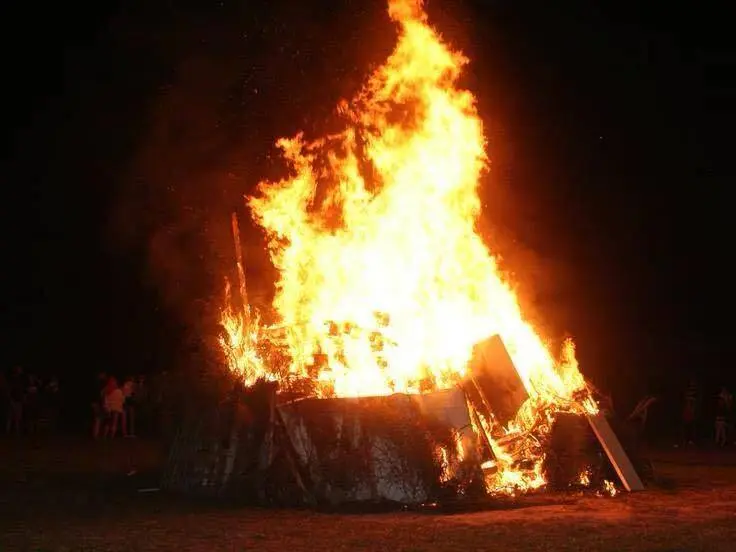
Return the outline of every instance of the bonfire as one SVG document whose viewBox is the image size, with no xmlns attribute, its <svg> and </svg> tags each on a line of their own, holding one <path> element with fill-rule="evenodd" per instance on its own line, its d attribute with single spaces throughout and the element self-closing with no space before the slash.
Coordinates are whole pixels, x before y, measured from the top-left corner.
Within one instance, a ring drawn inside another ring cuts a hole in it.
<svg viewBox="0 0 736 552">
<path fill-rule="evenodd" d="M 416 397 L 460 388 L 467 399 L 472 433 L 487 451 L 477 456 L 487 493 L 517 493 L 545 486 L 545 444 L 558 414 L 598 417 L 598 407 L 578 367 L 573 341 L 565 341 L 559 354 L 552 351 L 522 311 L 512 284 L 503 277 L 496 259 L 476 229 L 481 212 L 479 185 L 489 166 L 489 155 L 474 95 L 457 84 L 468 59 L 445 42 L 428 21 L 421 0 L 389 0 L 388 14 L 399 30 L 396 45 L 387 60 L 371 74 L 356 95 L 336 107 L 344 130 L 322 137 L 297 136 L 277 140 L 289 176 L 279 181 L 263 181 L 246 203 L 255 222 L 266 231 L 271 259 L 278 273 L 273 304 L 274 324 L 262 325 L 248 304 L 237 226 L 234 218 L 241 300 L 237 309 L 230 297 L 222 313 L 223 336 L 221 344 L 233 374 L 247 387 L 261 380 L 275 382 L 285 391 L 298 382 L 308 382 L 306 395 L 315 400 L 388 397 L 400 394 Z M 491 341 L 501 342 L 519 387 L 511 415 L 499 416 L 491 396 L 498 391 L 483 379 L 483 370 L 496 370 L 478 361 L 479 350 Z M 434 456 L 444 465 L 449 464 L 449 446 L 441 445 Z M 590 483 L 585 469 L 577 477 L 582 484 Z M 462 448 L 452 454 L 462 459 L 470 453 Z M 271 362 L 275 351 L 286 363 Z"/>
</svg>

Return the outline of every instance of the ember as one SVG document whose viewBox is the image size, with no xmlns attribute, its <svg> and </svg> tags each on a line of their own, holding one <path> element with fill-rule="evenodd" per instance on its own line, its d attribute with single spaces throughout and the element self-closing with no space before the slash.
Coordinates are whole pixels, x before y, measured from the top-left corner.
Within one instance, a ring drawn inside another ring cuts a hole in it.
<svg viewBox="0 0 736 552">
<path fill-rule="evenodd" d="M 319 139 L 308 139 L 302 134 L 277 141 L 291 176 L 277 182 L 260 182 L 257 194 L 246 201 L 256 222 L 268 233 L 271 258 L 278 271 L 273 309 L 277 323 L 261 328 L 257 317 L 250 315 L 240 257 L 242 311 L 229 305 L 223 312 L 223 345 L 231 370 L 248 386 L 260 378 L 279 381 L 285 389 L 295 380 L 311 381 L 314 399 L 421 394 L 461 386 L 468 396 L 469 420 L 478 445 L 477 467 L 484 475 L 487 492 L 513 493 L 545 486 L 545 449 L 558 412 L 592 416 L 599 411 L 579 370 L 572 341 L 566 341 L 558 360 L 523 314 L 511 284 L 503 279 L 495 259 L 475 229 L 481 210 L 477 188 L 488 164 L 482 125 L 472 94 L 456 85 L 467 58 L 449 47 L 428 23 L 421 0 L 389 0 L 389 15 L 398 27 L 398 42 L 393 52 L 351 101 L 343 101 L 337 109 L 345 130 Z M 278 351 L 287 361 L 287 366 L 272 365 L 263 351 Z M 459 452 L 440 447 L 435 454 L 444 465 Z M 494 356 L 478 351 L 491 337 L 496 340 Z M 493 360 L 500 347 L 503 366 Z M 577 484 L 587 481 L 580 473 Z"/>
</svg>

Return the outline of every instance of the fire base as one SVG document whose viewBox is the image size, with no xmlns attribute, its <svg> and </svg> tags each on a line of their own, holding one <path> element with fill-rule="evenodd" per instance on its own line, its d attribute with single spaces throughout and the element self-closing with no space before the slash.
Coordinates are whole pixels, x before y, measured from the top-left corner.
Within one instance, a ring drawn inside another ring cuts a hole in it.
<svg viewBox="0 0 736 552">
<path fill-rule="evenodd" d="M 277 384 L 260 382 L 250 388 L 235 388 L 225 401 L 215 401 L 183 422 L 173 441 L 161 488 L 192 495 L 232 499 L 242 503 L 285 506 L 342 507 L 352 504 L 418 505 L 424 503 L 449 503 L 464 499 L 485 497 L 482 465 L 488 462 L 491 447 L 488 435 L 479 427 L 475 402 L 491 415 L 495 413 L 493 389 L 480 378 L 473 385 L 418 395 L 397 394 L 385 397 L 286 400 L 286 395 L 277 394 Z M 611 427 L 603 417 L 559 414 L 545 443 L 539 443 L 546 457 L 544 468 L 548 489 L 558 490 L 599 485 L 601 481 L 620 481 L 627 491 L 644 488 L 638 474 L 648 475 L 647 465 L 622 427 Z M 483 396 L 474 402 L 470 388 Z"/>
<path fill-rule="evenodd" d="M 334 506 L 352 503 L 382 503 L 417 504 L 472 491 L 474 487 L 481 489 L 481 474 L 476 456 L 477 440 L 469 428 L 470 422 L 463 392 L 458 389 L 422 395 L 395 395 L 384 397 L 329 399 L 307 399 L 280 406 L 278 410 L 294 451 L 300 473 L 315 503 Z"/>
<path fill-rule="evenodd" d="M 168 464 L 162 482 L 162 489 L 202 497 L 221 498 L 260 505 L 334 507 L 356 504 L 412 505 L 483 493 L 482 476 L 477 454 L 477 437 L 472 430 L 464 393 L 458 389 L 420 395 L 395 395 L 384 397 L 325 399 L 308 398 L 279 404 L 275 384 L 258 384 L 252 388 L 237 391 L 230 398 L 182 424 L 171 445 Z"/>
</svg>

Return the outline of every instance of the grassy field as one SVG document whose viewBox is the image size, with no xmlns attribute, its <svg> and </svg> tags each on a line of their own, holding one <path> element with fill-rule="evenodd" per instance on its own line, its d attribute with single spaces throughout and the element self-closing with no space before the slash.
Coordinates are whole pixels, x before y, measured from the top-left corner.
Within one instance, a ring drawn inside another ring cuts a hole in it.
<svg viewBox="0 0 736 552">
<path fill-rule="evenodd" d="M 659 484 L 646 492 L 603 498 L 587 495 L 551 495 L 525 498 L 482 511 L 455 513 L 326 514 L 306 511 L 250 509 L 198 502 L 140 490 L 156 486 L 163 453 L 157 443 L 135 440 L 96 443 L 70 438 L 36 441 L 0 440 L 0 551 L 144 551 L 163 550 L 190 551 L 299 551 L 368 550 L 383 551 L 565 550 L 736 551 L 736 453 L 710 453 L 690 450 L 653 453 Z"/>
</svg>

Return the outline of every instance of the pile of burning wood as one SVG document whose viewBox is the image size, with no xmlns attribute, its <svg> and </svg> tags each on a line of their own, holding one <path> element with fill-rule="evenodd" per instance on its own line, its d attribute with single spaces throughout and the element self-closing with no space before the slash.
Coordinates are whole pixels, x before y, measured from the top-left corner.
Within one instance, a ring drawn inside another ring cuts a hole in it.
<svg viewBox="0 0 736 552">
<path fill-rule="evenodd" d="M 549 427 L 532 426 L 524 432 L 508 432 L 508 426 L 529 399 L 500 338 L 494 337 L 477 346 L 469 377 L 458 387 L 429 393 L 349 398 L 300 397 L 279 388 L 278 383 L 261 381 L 249 387 L 237 384 L 225 402 L 183 423 L 172 445 L 163 487 L 175 491 L 237 499 L 267 505 L 302 505 L 335 507 L 356 504 L 422 505 L 484 500 L 539 490 L 582 490 L 615 495 L 617 489 L 636 490 L 643 488 L 641 478 L 604 415 L 555 412 L 536 421 Z M 512 460 L 501 470 L 505 455 Z"/>
<path fill-rule="evenodd" d="M 247 204 L 252 220 L 265 232 L 270 258 L 278 273 L 268 326 L 251 315 L 236 216 L 233 221 L 238 273 L 238 306 L 223 309 L 221 346 L 237 388 L 227 401 L 183 424 L 173 444 L 164 486 L 177 490 L 250 498 L 261 502 L 342 505 L 355 502 L 413 504 L 522 493 L 545 488 L 640 489 L 641 480 L 579 371 L 572 340 L 564 342 L 559 360 L 523 312 L 515 291 L 477 229 L 483 201 L 478 192 L 489 164 L 482 122 L 472 93 L 461 86 L 460 76 L 469 59 L 449 45 L 429 23 L 421 0 L 388 0 L 388 14 L 398 30 L 395 48 L 351 100 L 341 101 L 335 114 L 344 129 L 309 141 L 302 133 L 277 141 L 286 168 L 283 180 L 261 182 Z"/>
</svg>

